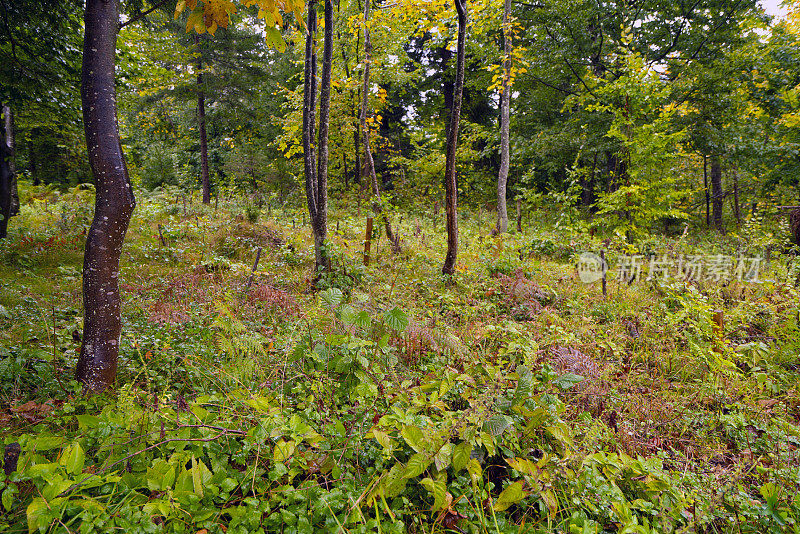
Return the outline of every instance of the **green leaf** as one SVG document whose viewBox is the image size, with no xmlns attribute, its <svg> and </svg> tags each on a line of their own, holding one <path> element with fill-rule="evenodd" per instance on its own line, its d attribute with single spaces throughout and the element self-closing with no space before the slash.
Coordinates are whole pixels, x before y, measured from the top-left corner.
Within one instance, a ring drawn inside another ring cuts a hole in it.
<svg viewBox="0 0 800 534">
<path fill-rule="evenodd" d="M 457 473 L 466 467 L 471 456 L 472 448 L 472 444 L 466 441 L 456 444 L 453 450 L 452 463 L 455 473 Z"/>
<path fill-rule="evenodd" d="M 431 463 L 431 460 L 425 454 L 419 453 L 415 453 L 409 460 L 403 475 L 404 478 L 413 478 L 423 473 Z"/>
<path fill-rule="evenodd" d="M 521 404 L 531 395 L 533 388 L 534 376 L 527 367 L 521 365 L 517 367 L 518 381 L 514 394 L 512 402 L 512 407 Z"/>
<path fill-rule="evenodd" d="M 341 290 L 337 288 L 330 288 L 324 291 L 319 294 L 319 298 L 324 305 L 331 309 L 338 307 L 342 303 L 344 296 Z"/>
<path fill-rule="evenodd" d="M 512 426 L 513 423 L 509 417 L 501 414 L 496 414 L 484 422 L 483 429 L 488 432 L 493 436 L 499 436 L 507 429 Z"/>
<path fill-rule="evenodd" d="M 357 312 L 352 306 L 348 305 L 343 305 L 339 310 L 339 318 L 344 324 L 351 325 L 355 323 L 357 316 Z"/>
<path fill-rule="evenodd" d="M 390 470 L 383 480 L 381 487 L 383 494 L 386 498 L 393 498 L 400 494 L 406 486 L 407 480 L 404 476 L 405 468 L 400 464 L 395 464 Z"/>
<path fill-rule="evenodd" d="M 1 500 L 3 508 L 10 513 L 14 501 L 15 495 L 18 491 L 18 488 L 16 484 L 11 484 L 3 491 Z"/>
<path fill-rule="evenodd" d="M 574 385 L 583 381 L 585 377 L 571 373 L 563 375 L 553 381 L 552 383 L 563 390 L 571 389 Z"/>
<path fill-rule="evenodd" d="M 441 472 L 435 481 L 427 476 L 419 482 L 434 496 L 434 504 L 430 510 L 437 511 L 443 508 L 445 504 L 445 499 L 447 490 L 446 481 L 446 472 Z"/>
<path fill-rule="evenodd" d="M 441 447 L 437 453 L 434 458 L 434 462 L 435 466 L 438 471 L 442 471 L 446 469 L 451 463 L 453 447 L 452 443 L 446 443 Z"/>
<path fill-rule="evenodd" d="M 172 487 L 176 478 L 176 471 L 175 466 L 170 464 L 163 459 L 159 458 L 154 461 L 147 471 L 146 478 L 148 489 L 152 491 L 164 490 Z"/>
<path fill-rule="evenodd" d="M 408 316 L 402 311 L 396 307 L 395 308 L 386 313 L 384 317 L 384 320 L 389 327 L 396 331 L 401 332 L 406 329 L 409 323 Z"/>
<path fill-rule="evenodd" d="M 365 329 L 371 327 L 371 319 L 369 315 L 366 311 L 360 311 L 356 316 L 353 323 L 356 326 Z"/>
<path fill-rule="evenodd" d="M 422 452 L 424 449 L 424 436 L 422 430 L 415 426 L 405 425 L 401 431 L 401 435 L 409 446 L 417 452 Z"/>
<path fill-rule="evenodd" d="M 81 446 L 78 442 L 76 442 L 64 449 L 59 460 L 60 465 L 64 466 L 67 472 L 74 475 L 80 473 L 83 469 L 85 457 L 84 452 Z"/>
<path fill-rule="evenodd" d="M 391 439 L 389 438 L 388 434 L 378 429 L 373 428 L 372 431 L 373 436 L 384 449 L 391 451 L 392 447 Z"/>
<path fill-rule="evenodd" d="M 494 506 L 494 511 L 504 511 L 512 505 L 520 501 L 525 497 L 525 493 L 523 490 L 523 485 L 522 481 L 516 481 L 505 488 L 498 497 L 498 498 Z"/>
<path fill-rule="evenodd" d="M 32 533 L 38 530 L 44 530 L 50 525 L 50 517 L 48 513 L 49 509 L 48 503 L 42 497 L 36 497 L 31 502 L 26 511 L 28 527 L 29 532 Z M 55 505 L 55 502 L 51 502 L 50 505 Z M 59 502 L 64 499 L 58 499 Z"/>
<path fill-rule="evenodd" d="M 0 305 L 0 317 L 11 320 L 10 319 L 12 318 L 10 312 L 2 305 Z"/>
<path fill-rule="evenodd" d="M 275 462 L 287 462 L 294 453 L 296 449 L 296 443 L 292 441 L 285 442 L 285 441 L 281 439 L 276 442 L 273 454 Z"/>
<path fill-rule="evenodd" d="M 192 466 L 191 473 L 194 492 L 202 499 L 204 495 L 203 483 L 201 470 L 198 465 L 203 463 L 201 462 L 198 463 L 193 453 L 192 458 Z"/>
</svg>

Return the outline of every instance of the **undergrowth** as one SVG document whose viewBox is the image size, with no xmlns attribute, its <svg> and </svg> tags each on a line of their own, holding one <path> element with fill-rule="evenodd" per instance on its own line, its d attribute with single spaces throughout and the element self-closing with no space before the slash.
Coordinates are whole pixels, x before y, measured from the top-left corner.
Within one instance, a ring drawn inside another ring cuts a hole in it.
<svg viewBox="0 0 800 534">
<path fill-rule="evenodd" d="M 364 220 L 344 205 L 331 207 L 329 251 L 335 268 L 313 287 L 312 237 L 299 209 L 253 214 L 232 201 L 215 207 L 177 204 L 174 190 L 142 195 L 123 253 L 120 281 L 125 300 L 118 381 L 112 393 L 86 398 L 71 378 L 81 335 L 80 277 L 82 245 L 90 214 L 90 192 L 79 188 L 63 194 L 22 184 L 23 209 L 0 248 L 0 417 L 8 474 L 0 480 L 0 530 L 11 532 L 313 532 L 798 532 L 800 515 L 800 395 L 800 316 L 794 259 L 773 256 L 759 283 L 618 282 L 612 274 L 605 299 L 597 285 L 580 283 L 573 263 L 578 252 L 604 249 L 613 262 L 622 254 L 661 252 L 731 254 L 752 244 L 761 219 L 721 244 L 705 237 L 650 238 L 635 243 L 540 227 L 495 238 L 484 214 L 461 221 L 461 253 L 452 286 L 438 274 L 445 238 L 428 215 L 410 212 L 394 222 L 403 250 L 393 254 L 384 237 L 373 241 L 373 264 L 362 264 Z M 725 321 L 721 331 L 713 322 L 721 311 Z"/>
</svg>

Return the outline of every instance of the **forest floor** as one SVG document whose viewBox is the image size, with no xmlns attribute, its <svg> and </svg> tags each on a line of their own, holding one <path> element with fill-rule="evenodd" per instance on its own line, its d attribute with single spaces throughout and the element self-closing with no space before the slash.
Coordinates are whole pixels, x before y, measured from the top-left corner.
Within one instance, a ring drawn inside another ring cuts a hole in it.
<svg viewBox="0 0 800 534">
<path fill-rule="evenodd" d="M 446 245 L 442 216 L 413 211 L 391 215 L 403 250 L 393 254 L 384 236 L 372 241 L 370 266 L 362 265 L 366 212 L 333 204 L 328 227 L 334 268 L 313 292 L 313 242 L 302 210 L 262 209 L 222 201 L 218 207 L 176 202 L 175 193 L 142 193 L 123 250 L 120 279 L 124 301 L 118 382 L 110 393 L 85 398 L 72 375 L 80 343 L 82 250 L 91 214 L 91 192 L 79 189 L 64 193 L 26 186 L 22 215 L 12 220 L 10 238 L 0 245 L 0 427 L 8 456 L 17 442 L 21 449 L 16 469 L 0 481 L 0 531 L 107 532 L 121 528 L 136 532 L 800 532 L 800 314 L 795 257 L 774 254 L 760 265 L 758 281 L 705 279 L 692 281 L 616 280 L 616 266 L 631 254 L 668 254 L 671 258 L 757 256 L 754 224 L 724 238 L 688 235 L 647 237 L 632 245 L 526 218 L 523 232 L 492 237 L 490 213 L 463 210 L 457 273 L 450 281 L 439 273 Z M 603 249 L 612 263 L 606 298 L 597 283 L 581 283 L 575 266 L 578 253 Z"/>
</svg>

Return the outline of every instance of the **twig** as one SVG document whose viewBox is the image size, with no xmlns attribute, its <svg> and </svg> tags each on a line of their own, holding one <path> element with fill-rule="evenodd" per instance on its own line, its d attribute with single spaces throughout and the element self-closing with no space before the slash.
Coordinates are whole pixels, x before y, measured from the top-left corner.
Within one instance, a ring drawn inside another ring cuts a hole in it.
<svg viewBox="0 0 800 534">
<path fill-rule="evenodd" d="M 146 11 L 137 13 L 128 20 L 124 22 L 119 24 L 118 29 L 119 31 L 128 25 L 140 20 L 154 11 L 168 3 L 171 0 L 163 0 Z"/>
</svg>

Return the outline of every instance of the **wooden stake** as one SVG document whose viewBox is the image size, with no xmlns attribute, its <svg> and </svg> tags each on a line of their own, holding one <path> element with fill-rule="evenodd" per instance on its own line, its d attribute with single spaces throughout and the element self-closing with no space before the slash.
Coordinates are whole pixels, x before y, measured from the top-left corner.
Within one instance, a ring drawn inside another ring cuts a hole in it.
<svg viewBox="0 0 800 534">
<path fill-rule="evenodd" d="M 601 249 L 600 253 L 602 274 L 602 293 L 605 300 L 607 296 L 607 272 L 605 258 L 605 251 Z"/>
<path fill-rule="evenodd" d="M 258 247 L 257 254 L 252 269 L 251 274 L 247 282 L 246 287 L 249 288 L 251 287 L 254 277 L 254 273 L 256 272 L 262 250 L 262 247 Z"/>
<path fill-rule="evenodd" d="M 516 201 L 516 205 L 517 225 L 517 230 L 520 234 L 522 231 L 522 218 L 521 203 L 521 199 L 517 197 Z"/>
<path fill-rule="evenodd" d="M 365 238 L 364 255 L 363 264 L 368 267 L 370 260 L 370 254 L 371 240 L 373 229 L 373 218 L 368 216 L 367 221 Z"/>
<path fill-rule="evenodd" d="M 164 246 L 166 245 L 164 236 L 163 235 L 162 230 L 162 226 L 160 223 L 158 226 L 159 236 L 162 246 Z"/>
</svg>

